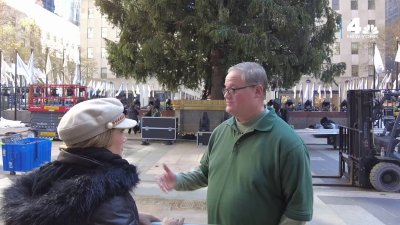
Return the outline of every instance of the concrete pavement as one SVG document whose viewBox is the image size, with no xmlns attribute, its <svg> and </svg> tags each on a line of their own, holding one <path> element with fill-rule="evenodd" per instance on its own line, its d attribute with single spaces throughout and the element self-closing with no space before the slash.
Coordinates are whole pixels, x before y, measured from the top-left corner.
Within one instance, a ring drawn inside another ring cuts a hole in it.
<svg viewBox="0 0 400 225">
<path fill-rule="evenodd" d="M 197 146 L 195 141 L 179 141 L 171 145 L 166 145 L 162 142 L 152 142 L 147 146 L 140 145 L 140 134 L 130 134 L 125 147 L 124 158 L 139 167 L 141 182 L 133 194 L 138 206 L 139 210 L 153 214 L 161 218 L 166 216 L 185 217 L 187 223 L 200 224 L 207 224 L 206 199 L 206 188 L 190 192 L 176 192 L 164 193 L 160 190 L 155 182 L 155 177 L 162 173 L 162 163 L 166 163 L 173 171 L 189 170 L 196 167 L 207 146 Z M 371 224 L 375 225 L 384 224 L 388 225 L 400 223 L 399 211 L 400 207 L 400 195 L 396 193 L 382 193 L 369 189 L 362 189 L 354 187 L 328 187 L 314 186 L 314 219 L 308 224 L 321 225 L 348 225 Z M 305 134 L 301 136 L 309 146 L 313 174 L 331 174 L 337 172 L 337 151 L 326 145 L 326 139 L 316 139 L 309 135 Z M 8 172 L 0 171 L 0 191 L 21 173 L 11 177 Z M 52 152 L 52 159 L 57 158 L 60 141 L 53 141 Z M 315 179 L 314 183 L 338 182 Z"/>
</svg>

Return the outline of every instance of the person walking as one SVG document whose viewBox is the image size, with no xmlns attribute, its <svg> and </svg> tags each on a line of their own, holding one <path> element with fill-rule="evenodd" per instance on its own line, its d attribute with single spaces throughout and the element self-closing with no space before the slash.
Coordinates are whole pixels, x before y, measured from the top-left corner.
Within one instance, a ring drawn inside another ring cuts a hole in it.
<svg viewBox="0 0 400 225">
<path fill-rule="evenodd" d="M 249 224 L 253 225 L 302 224 L 312 219 L 313 209 L 313 194 L 309 155 L 305 144 L 289 125 L 277 116 L 274 110 L 265 109 L 263 103 L 265 97 L 267 81 L 267 74 L 261 65 L 253 62 L 244 62 L 233 66 L 228 70 L 223 91 L 226 105 L 226 111 L 233 116 L 218 126 L 212 133 L 207 150 L 203 156 L 198 167 L 192 171 L 175 173 L 166 165 L 163 165 L 164 173 L 156 180 L 161 189 L 166 192 L 173 190 L 193 190 L 208 186 L 207 195 L 208 224 L 237 225 Z"/>
<path fill-rule="evenodd" d="M 135 135 L 139 130 L 140 129 L 139 124 L 139 116 L 138 118 L 140 111 L 140 103 L 139 103 L 135 100 L 131 105 L 129 108 L 128 113 L 128 118 L 136 121 L 137 123 L 138 124 L 134 126 L 136 127 L 130 128 L 129 127 L 128 134 L 131 134 L 132 129 L 133 130 Z"/>
<path fill-rule="evenodd" d="M 127 224 L 134 225 L 149 225 L 160 220 L 149 214 L 139 213 L 130 191 L 136 187 L 140 180 L 137 167 L 122 158 L 123 148 L 126 138 L 123 130 L 136 126 L 136 121 L 126 118 L 123 112 L 124 108 L 121 102 L 114 98 L 101 98 L 81 102 L 70 109 L 62 118 L 58 126 L 58 134 L 67 147 L 59 153 L 57 160 L 49 163 L 32 172 L 20 177 L 8 188 L 4 190 L 4 197 L 1 202 L 1 216 L 6 225 L 17 224 L 44 225 L 77 225 L 81 224 L 90 225 L 106 224 L 113 225 Z"/>
</svg>

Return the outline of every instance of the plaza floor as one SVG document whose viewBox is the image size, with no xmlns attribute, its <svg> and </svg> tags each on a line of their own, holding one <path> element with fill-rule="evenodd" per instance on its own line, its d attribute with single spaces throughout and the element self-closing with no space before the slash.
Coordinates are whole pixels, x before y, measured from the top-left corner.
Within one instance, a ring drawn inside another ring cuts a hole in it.
<svg viewBox="0 0 400 225">
<path fill-rule="evenodd" d="M 195 141 L 178 141 L 170 146 L 162 142 L 152 142 L 147 146 L 141 145 L 140 134 L 130 134 L 125 147 L 124 158 L 139 167 L 141 182 L 133 194 L 140 211 L 147 212 L 162 218 L 166 216 L 185 217 L 186 222 L 192 224 L 207 224 L 206 197 L 207 188 L 189 192 L 175 192 L 165 193 L 160 190 L 155 182 L 155 177 L 162 173 L 162 163 L 166 164 L 174 171 L 190 170 L 198 164 L 202 155 L 206 151 L 206 146 L 197 145 Z M 322 225 L 384 225 L 399 224 L 400 218 L 398 211 L 400 207 L 400 195 L 396 193 L 387 193 L 377 192 L 372 189 L 363 189 L 355 187 L 314 186 L 314 218 L 307 224 Z M 309 147 L 313 175 L 334 174 L 337 170 L 338 152 L 331 147 L 325 144 L 326 139 L 316 139 L 309 135 L 302 136 Z M 6 171 L 0 171 L 0 191 L 9 185 L 11 181 L 22 174 L 11 175 Z M 61 141 L 53 141 L 52 150 L 52 160 L 56 159 Z M 344 181 L 337 181 L 318 179 L 313 179 L 314 184 Z"/>
</svg>

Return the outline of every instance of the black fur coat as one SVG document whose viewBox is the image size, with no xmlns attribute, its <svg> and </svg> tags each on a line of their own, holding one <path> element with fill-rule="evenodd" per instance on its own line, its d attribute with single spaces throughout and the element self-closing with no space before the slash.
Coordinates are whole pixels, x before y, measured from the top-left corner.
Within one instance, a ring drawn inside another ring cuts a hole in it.
<svg viewBox="0 0 400 225">
<path fill-rule="evenodd" d="M 138 224 L 138 212 L 134 201 L 129 192 L 138 184 L 139 180 L 137 171 L 135 166 L 130 164 L 125 160 L 105 149 L 98 148 L 96 149 L 76 149 L 66 152 L 62 151 L 56 161 L 49 163 L 34 171 L 17 179 L 11 186 L 4 191 L 4 199 L 2 200 L 1 215 L 6 225 L 55 225 L 132 224 Z"/>
</svg>

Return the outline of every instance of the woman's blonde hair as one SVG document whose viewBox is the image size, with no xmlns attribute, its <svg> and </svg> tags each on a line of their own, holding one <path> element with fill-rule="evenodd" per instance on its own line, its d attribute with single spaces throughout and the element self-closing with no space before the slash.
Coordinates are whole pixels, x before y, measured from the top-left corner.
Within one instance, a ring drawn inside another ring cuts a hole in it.
<svg viewBox="0 0 400 225">
<path fill-rule="evenodd" d="M 84 141 L 67 146 L 69 148 L 84 148 L 93 147 L 100 148 L 104 148 L 108 147 L 111 143 L 112 133 L 114 129 L 110 129 L 96 136 Z"/>
</svg>

